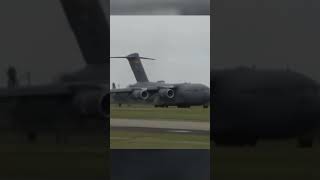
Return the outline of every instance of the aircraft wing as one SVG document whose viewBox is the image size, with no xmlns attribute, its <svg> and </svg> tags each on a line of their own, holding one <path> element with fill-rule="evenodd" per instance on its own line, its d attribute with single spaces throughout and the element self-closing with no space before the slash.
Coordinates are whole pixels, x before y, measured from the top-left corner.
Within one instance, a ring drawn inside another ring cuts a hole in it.
<svg viewBox="0 0 320 180">
<path fill-rule="evenodd" d="M 113 92 L 114 94 L 117 93 L 129 93 L 134 91 L 135 90 L 141 90 L 154 91 L 158 91 L 160 89 L 166 89 L 164 88 L 171 89 L 175 89 L 176 87 L 177 86 L 170 85 L 166 86 L 168 85 L 164 85 L 162 86 L 157 86 L 141 87 L 133 87 L 118 89 L 111 89 L 110 91 L 111 95 Z"/>
<path fill-rule="evenodd" d="M 131 88 L 124 88 L 120 89 L 112 89 L 111 88 L 110 93 L 129 93 L 133 91 L 133 89 Z"/>
<path fill-rule="evenodd" d="M 123 88 L 121 89 L 111 89 L 110 92 L 111 94 L 122 93 L 130 93 L 136 90 L 141 90 L 154 91 L 159 89 L 151 88 Z"/>
<path fill-rule="evenodd" d="M 173 85 L 160 85 L 162 86 L 157 86 L 160 90 L 161 88 L 164 89 L 165 88 L 170 89 L 174 89 L 177 87 Z"/>
<path fill-rule="evenodd" d="M 68 95 L 72 94 L 72 90 L 69 88 L 65 86 L 51 85 L 43 85 L 41 86 L 31 86 L 12 88 L 11 89 L 5 88 L 0 88 L 0 101 L 6 99 L 12 98 L 29 97 L 54 97 Z"/>
</svg>

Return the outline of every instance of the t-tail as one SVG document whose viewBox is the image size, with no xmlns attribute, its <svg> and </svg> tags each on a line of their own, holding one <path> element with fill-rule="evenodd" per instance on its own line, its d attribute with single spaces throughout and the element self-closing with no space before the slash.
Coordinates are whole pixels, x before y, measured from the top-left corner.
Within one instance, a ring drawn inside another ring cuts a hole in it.
<svg viewBox="0 0 320 180">
<path fill-rule="evenodd" d="M 134 53 L 124 57 L 110 57 L 113 58 L 124 58 L 128 59 L 130 65 L 135 77 L 137 82 L 149 82 L 148 78 L 146 74 L 142 64 L 141 59 L 153 60 L 155 59 L 150 58 L 140 57 L 138 53 Z"/>
<path fill-rule="evenodd" d="M 62 75 L 61 80 L 64 81 L 80 81 L 101 82 L 101 81 L 109 83 L 109 79 L 108 75 L 110 70 L 109 65 L 106 61 L 106 59 L 109 55 L 110 49 L 109 38 L 109 22 L 108 17 L 105 12 L 99 0 L 60 0 L 61 5 L 63 11 L 72 31 L 80 49 L 86 64 L 84 68 L 76 72 L 69 73 L 69 74 Z"/>
</svg>

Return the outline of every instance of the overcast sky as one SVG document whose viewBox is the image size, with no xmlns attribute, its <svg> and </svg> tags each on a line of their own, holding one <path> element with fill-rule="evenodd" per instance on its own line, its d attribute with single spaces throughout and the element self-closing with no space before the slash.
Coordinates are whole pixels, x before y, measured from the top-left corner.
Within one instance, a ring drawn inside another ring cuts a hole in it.
<svg viewBox="0 0 320 180">
<path fill-rule="evenodd" d="M 111 47 L 110 52 L 111 56 L 125 56 L 131 53 L 137 52 L 142 56 L 158 59 L 155 61 L 150 61 L 144 60 L 143 64 L 150 81 L 164 80 L 169 83 L 177 83 L 186 82 L 210 84 L 210 20 L 209 16 L 110 16 L 111 40 Z M 134 76 L 126 59 L 113 59 L 110 63 L 111 70 L 110 78 L 111 82 L 115 82 L 123 87 L 136 82 Z"/>
</svg>

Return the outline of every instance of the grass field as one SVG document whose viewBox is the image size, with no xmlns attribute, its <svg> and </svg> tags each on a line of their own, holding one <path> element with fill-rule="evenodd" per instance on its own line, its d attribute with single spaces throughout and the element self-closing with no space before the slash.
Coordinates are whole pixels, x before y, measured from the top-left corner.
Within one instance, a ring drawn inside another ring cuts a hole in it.
<svg viewBox="0 0 320 180">
<path fill-rule="evenodd" d="M 86 179 L 106 179 L 108 170 L 108 159 L 107 153 L 108 151 L 106 147 L 96 147 L 73 145 L 54 145 L 26 144 L 6 145 L 2 144 L 0 147 L 0 179 L 75 179 L 79 180 Z"/>
<path fill-rule="evenodd" d="M 127 106 L 123 105 L 122 107 L 119 107 L 115 105 L 112 105 L 110 109 L 111 117 L 112 118 L 119 118 L 146 119 L 150 119 L 150 120 L 154 119 L 161 120 L 159 119 L 170 120 L 182 120 L 187 121 L 185 120 L 200 121 L 209 121 L 210 119 L 210 108 L 195 107 L 187 108 L 179 108 L 175 107 L 163 108 L 154 108 L 153 106 L 141 105 L 135 105 Z"/>
<path fill-rule="evenodd" d="M 320 146 L 318 145 L 310 149 L 302 149 L 296 148 L 296 144 L 295 141 L 282 141 L 278 142 L 266 142 L 258 144 L 257 147 L 250 148 L 220 147 L 215 148 L 212 158 L 213 162 L 213 168 L 214 179 L 240 179 L 253 180 L 260 179 L 258 180 L 277 179 L 301 179 L 316 180 L 320 179 Z"/>
<path fill-rule="evenodd" d="M 201 135 L 179 134 L 168 133 L 150 132 L 128 131 L 118 131 L 111 130 L 110 134 L 111 136 L 111 148 L 114 149 L 209 149 L 210 145 L 209 140 L 209 135 Z M 128 106 L 124 105 L 121 107 L 115 106 L 117 105 L 112 105 L 110 109 L 111 111 L 111 118 L 137 119 L 156 120 L 164 120 L 187 121 L 191 121 L 208 122 L 210 119 L 210 108 L 205 109 L 201 107 L 183 108 L 172 107 L 166 108 L 154 108 L 153 106 L 143 105 L 134 105 Z"/>
<path fill-rule="evenodd" d="M 111 149 L 209 149 L 210 145 L 209 134 L 208 136 L 200 135 L 176 134 L 168 133 L 149 133 L 143 132 L 121 131 L 111 131 L 110 138 L 111 145 L 110 143 Z"/>
</svg>

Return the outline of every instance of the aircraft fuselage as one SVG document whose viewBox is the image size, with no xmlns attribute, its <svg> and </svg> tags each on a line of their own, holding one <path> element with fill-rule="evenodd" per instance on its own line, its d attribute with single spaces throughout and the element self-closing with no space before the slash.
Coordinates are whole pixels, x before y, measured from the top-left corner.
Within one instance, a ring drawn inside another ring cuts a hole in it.
<svg viewBox="0 0 320 180">
<path fill-rule="evenodd" d="M 172 89 L 169 87 L 174 87 L 173 92 L 173 98 L 163 97 L 160 95 L 158 90 L 156 91 L 150 91 L 148 99 L 139 99 L 135 97 L 132 93 L 114 94 L 111 96 L 112 102 L 118 104 L 145 103 L 154 105 L 159 107 L 164 106 L 171 106 L 188 107 L 193 106 L 204 105 L 208 106 L 210 102 L 210 90 L 207 86 L 200 84 L 183 83 L 181 84 L 169 84 L 153 82 L 148 82 L 144 83 L 139 83 L 129 86 L 129 88 L 140 88 L 140 89 L 160 86 L 164 87 L 161 89 Z"/>
<path fill-rule="evenodd" d="M 318 87 L 316 82 L 301 74 L 292 71 L 264 70 L 257 70 L 246 68 L 240 68 L 229 70 L 218 70 L 213 72 L 213 109 L 211 115 L 212 120 L 211 123 L 212 138 L 217 142 L 225 140 L 237 142 L 244 141 L 254 141 L 258 139 L 277 139 L 295 137 L 300 137 L 310 133 L 314 133 L 318 129 L 320 114 L 318 110 L 320 106 L 320 99 L 318 95 Z"/>
</svg>

